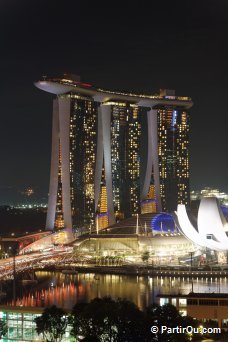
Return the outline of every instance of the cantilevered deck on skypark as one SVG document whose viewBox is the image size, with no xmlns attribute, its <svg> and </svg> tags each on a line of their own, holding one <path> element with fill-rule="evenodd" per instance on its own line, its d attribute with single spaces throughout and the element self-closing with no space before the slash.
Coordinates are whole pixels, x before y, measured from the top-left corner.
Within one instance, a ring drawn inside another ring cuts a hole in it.
<svg viewBox="0 0 228 342">
<path fill-rule="evenodd" d="M 160 105 L 171 105 L 180 106 L 188 109 L 192 107 L 193 103 L 190 97 L 167 95 L 163 96 L 159 95 L 155 95 L 137 94 L 129 92 L 116 91 L 108 90 L 100 88 L 96 88 L 89 84 L 74 80 L 65 78 L 47 78 L 44 80 L 40 80 L 35 82 L 35 86 L 40 89 L 47 92 L 58 95 L 69 93 L 78 93 L 82 95 L 87 96 L 93 97 L 95 101 L 102 102 L 113 101 L 126 101 L 131 102 L 143 107 L 150 107 L 152 108 L 159 104 Z"/>
</svg>

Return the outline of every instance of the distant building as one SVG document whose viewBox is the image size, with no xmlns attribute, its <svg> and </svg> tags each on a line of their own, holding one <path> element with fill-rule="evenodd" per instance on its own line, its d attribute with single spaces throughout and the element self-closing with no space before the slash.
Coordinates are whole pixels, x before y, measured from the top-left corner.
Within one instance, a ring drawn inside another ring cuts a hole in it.
<svg viewBox="0 0 228 342">
<path fill-rule="evenodd" d="M 29 188 L 25 188 L 22 192 L 21 190 L 21 194 L 26 196 L 29 197 L 34 194 L 34 189 L 31 187 L 27 187 Z"/>
<path fill-rule="evenodd" d="M 188 315 L 198 320 L 202 321 L 202 324 L 208 327 L 212 328 L 217 326 L 225 331 L 228 331 L 228 295 L 224 293 L 197 293 L 191 292 L 188 294 L 183 295 L 179 294 L 171 294 L 173 295 L 165 294 L 157 294 L 157 304 L 160 305 L 171 304 L 175 306 L 183 316 Z M 211 324 L 213 320 L 214 325 Z"/>
<path fill-rule="evenodd" d="M 80 82 L 78 77 L 73 77 L 66 76 L 60 79 L 46 79 L 35 84 L 39 89 L 58 95 L 53 104 L 52 157 L 47 221 L 46 228 L 77 228 L 88 231 L 96 227 L 100 229 L 122 219 L 144 212 L 175 211 L 178 203 L 189 204 L 189 170 L 188 137 L 189 127 L 188 110 L 192 105 L 191 99 L 187 97 L 176 97 L 174 91 L 163 90 L 160 95 L 149 95 L 117 92 L 95 88 L 88 84 Z M 142 137 L 146 132 L 142 131 L 142 116 L 147 117 L 147 137 L 146 146 L 142 146 Z M 146 149 L 146 160 L 142 161 L 141 150 Z M 145 175 L 141 174 L 145 165 Z M 140 185 L 140 176 L 143 181 Z"/>
<path fill-rule="evenodd" d="M 224 192 L 222 192 L 218 189 L 214 189 L 210 187 L 205 187 L 205 188 L 201 190 L 191 191 L 190 196 L 192 201 L 200 200 L 203 197 L 215 197 L 219 199 L 220 203 L 224 205 L 228 205 L 228 194 Z"/>
</svg>

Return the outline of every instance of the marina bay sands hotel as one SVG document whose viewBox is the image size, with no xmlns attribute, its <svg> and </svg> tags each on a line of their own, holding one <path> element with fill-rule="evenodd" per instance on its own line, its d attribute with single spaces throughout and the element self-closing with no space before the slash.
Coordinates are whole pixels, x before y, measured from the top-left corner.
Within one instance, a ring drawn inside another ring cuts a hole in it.
<svg viewBox="0 0 228 342">
<path fill-rule="evenodd" d="M 50 182 L 46 228 L 50 229 L 67 228 L 74 228 L 86 231 L 104 228 L 113 224 L 117 221 L 142 213 L 170 212 L 177 209 L 177 204 L 189 204 L 189 110 L 193 104 L 190 98 L 176 96 L 174 90 L 161 90 L 159 95 L 151 95 L 128 93 L 121 91 L 113 91 L 97 88 L 89 84 L 81 82 L 79 77 L 65 75 L 61 78 L 44 79 L 35 83 L 36 87 L 42 90 L 56 95 L 53 105 L 52 148 Z"/>
</svg>

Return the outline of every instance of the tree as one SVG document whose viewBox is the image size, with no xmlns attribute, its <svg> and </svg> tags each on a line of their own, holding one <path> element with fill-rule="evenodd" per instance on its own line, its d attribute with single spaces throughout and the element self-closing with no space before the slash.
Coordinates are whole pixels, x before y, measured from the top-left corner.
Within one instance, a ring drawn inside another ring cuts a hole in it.
<svg viewBox="0 0 228 342">
<path fill-rule="evenodd" d="M 54 306 L 45 309 L 41 316 L 35 318 L 36 328 L 37 333 L 39 334 L 43 334 L 44 338 L 49 342 L 60 342 L 65 331 L 68 321 L 66 314 L 64 310 L 60 308 L 57 308 L 54 304 Z"/>
<path fill-rule="evenodd" d="M 99 341 L 112 342 L 116 342 L 129 341 L 127 342 L 150 341 L 151 336 L 150 328 L 146 323 L 145 316 L 143 312 L 139 310 L 135 304 L 126 300 L 114 300 L 109 297 L 106 297 L 102 299 L 96 298 L 88 304 L 76 304 L 72 311 L 72 329 L 71 334 L 77 339 L 79 335 L 84 337 L 85 342 L 93 339 Z"/>
<path fill-rule="evenodd" d="M 151 341 L 151 337 L 150 326 L 145 313 L 140 310 L 134 303 L 124 299 L 117 299 L 117 324 L 116 322 L 117 329 L 117 336 L 116 341 L 121 342 L 125 341 L 132 342 L 145 341 L 143 342 Z"/>
<path fill-rule="evenodd" d="M 73 336 L 77 339 L 78 334 L 79 335 L 84 337 L 89 338 L 91 334 L 87 331 L 87 328 L 90 329 L 90 326 L 88 326 L 87 317 L 86 319 L 85 314 L 88 304 L 89 303 L 78 303 L 73 307 L 72 312 L 70 318 L 70 323 L 72 327 L 71 334 Z"/>
<path fill-rule="evenodd" d="M 7 326 L 6 322 L 2 320 L 0 320 L 0 338 L 1 338 L 6 335 L 8 329 Z"/>
<path fill-rule="evenodd" d="M 148 266 L 148 260 L 149 262 L 150 255 L 149 251 L 144 251 L 141 257 L 143 262 L 147 264 Z"/>
<path fill-rule="evenodd" d="M 153 334 L 151 341 L 162 342 L 185 342 L 191 340 L 191 336 L 186 333 L 169 333 L 165 332 L 161 333 L 161 327 L 166 326 L 169 328 L 180 327 L 178 326 L 185 327 L 190 326 L 195 327 L 198 325 L 198 321 L 189 316 L 182 316 L 176 308 L 176 307 L 170 304 L 166 304 L 162 306 L 154 305 L 150 305 L 147 309 L 146 314 L 151 327 L 154 326 L 158 327 L 158 333 Z"/>
<path fill-rule="evenodd" d="M 101 337 L 106 339 L 106 341 L 113 341 L 113 334 L 115 334 L 115 311 L 115 302 L 110 297 L 106 297 L 102 299 L 96 298 L 89 303 L 79 303 L 75 305 L 72 311 L 72 322 L 71 320 L 72 328 L 71 335 L 76 338 L 80 335 L 84 337 L 85 341 L 92 339 L 92 338 L 100 340 Z"/>
</svg>

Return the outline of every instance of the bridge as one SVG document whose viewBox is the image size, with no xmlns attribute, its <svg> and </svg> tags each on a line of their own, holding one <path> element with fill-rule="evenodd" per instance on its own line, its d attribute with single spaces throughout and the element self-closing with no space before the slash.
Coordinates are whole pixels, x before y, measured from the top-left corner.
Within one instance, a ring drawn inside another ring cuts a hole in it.
<svg viewBox="0 0 228 342">
<path fill-rule="evenodd" d="M 0 243 L 8 242 L 9 243 L 18 243 L 19 247 L 19 251 L 31 244 L 51 234 L 53 232 L 51 231 L 41 231 L 37 232 L 36 232 L 20 236 L 1 237 L 0 238 Z"/>
<path fill-rule="evenodd" d="M 26 273 L 29 271 L 35 270 L 42 269 L 48 266 L 48 267 L 60 264 L 67 264 L 72 263 L 74 258 L 72 252 L 72 248 L 68 247 L 57 248 L 50 252 L 42 252 L 16 256 L 15 259 L 15 268 L 16 274 L 21 274 Z M 9 280 L 13 279 L 14 259 L 13 257 L 9 258 L 0 260 L 0 280 Z"/>
</svg>

